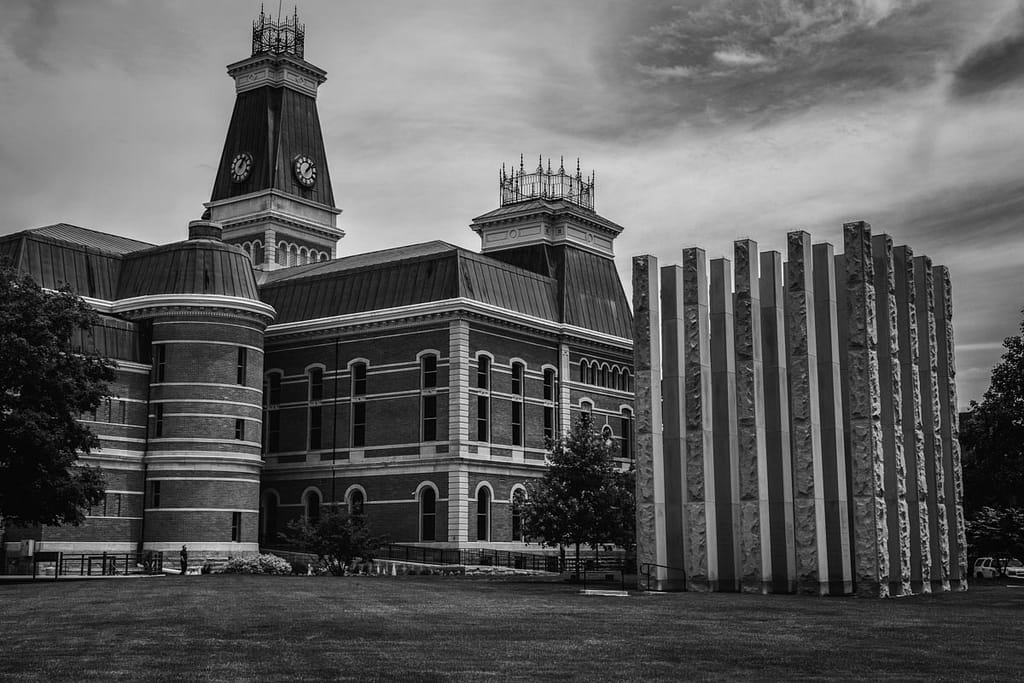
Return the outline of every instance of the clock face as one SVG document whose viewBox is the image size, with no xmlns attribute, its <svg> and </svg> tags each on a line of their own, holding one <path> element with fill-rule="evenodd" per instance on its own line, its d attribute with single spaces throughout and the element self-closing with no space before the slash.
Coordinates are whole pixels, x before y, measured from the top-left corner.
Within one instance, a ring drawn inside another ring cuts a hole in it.
<svg viewBox="0 0 1024 683">
<path fill-rule="evenodd" d="M 306 187 L 310 187 L 315 183 L 317 170 L 314 161 L 308 157 L 303 155 L 297 155 L 293 161 L 293 171 L 296 178 L 300 183 Z"/>
<path fill-rule="evenodd" d="M 250 154 L 244 152 L 236 155 L 232 160 L 230 168 L 232 181 L 236 183 L 243 182 L 250 174 L 253 160 Z"/>
</svg>

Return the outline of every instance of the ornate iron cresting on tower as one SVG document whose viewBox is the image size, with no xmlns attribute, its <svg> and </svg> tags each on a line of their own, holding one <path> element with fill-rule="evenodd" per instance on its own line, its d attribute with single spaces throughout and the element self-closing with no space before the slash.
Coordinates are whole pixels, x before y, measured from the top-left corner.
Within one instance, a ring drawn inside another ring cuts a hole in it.
<svg viewBox="0 0 1024 683">
<path fill-rule="evenodd" d="M 293 10 L 293 15 L 282 20 L 275 21 L 271 16 L 266 14 L 261 5 L 261 12 L 258 18 L 253 23 L 252 52 L 253 56 L 261 54 L 291 55 L 300 59 L 304 59 L 304 25 L 299 23 L 297 17 L 297 8 Z"/>
<path fill-rule="evenodd" d="M 534 172 L 530 173 L 525 172 L 522 155 L 519 168 L 513 167 L 510 174 L 503 165 L 500 174 L 500 202 L 502 206 L 538 199 L 564 199 L 587 209 L 594 210 L 594 195 L 595 181 L 593 171 L 589 177 L 582 177 L 578 161 L 575 175 L 568 175 L 564 168 L 564 160 L 560 160 L 560 165 L 557 171 L 552 170 L 550 158 L 545 171 L 542 158 L 539 158 L 538 166 Z"/>
</svg>

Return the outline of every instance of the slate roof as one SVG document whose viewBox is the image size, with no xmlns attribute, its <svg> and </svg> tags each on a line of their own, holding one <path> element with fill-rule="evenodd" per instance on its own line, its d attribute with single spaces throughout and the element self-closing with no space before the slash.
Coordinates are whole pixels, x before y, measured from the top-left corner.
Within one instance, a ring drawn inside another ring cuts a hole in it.
<svg viewBox="0 0 1024 683">
<path fill-rule="evenodd" d="M 211 201 L 216 201 L 274 188 L 333 208 L 334 198 L 315 99 L 289 88 L 264 86 L 237 95 L 219 166 L 215 178 Z M 316 182 L 308 188 L 297 181 L 292 170 L 293 159 L 300 154 L 311 158 L 317 166 Z M 235 156 L 243 152 L 251 154 L 253 166 L 247 179 L 237 184 L 231 178 L 230 165 Z"/>
<path fill-rule="evenodd" d="M 553 279 L 485 257 L 444 242 L 434 241 L 349 257 L 270 273 L 261 290 L 262 299 L 278 311 L 277 323 L 282 323 L 378 310 L 464 297 L 532 316 L 554 321 L 558 321 L 557 284 Z"/>
<path fill-rule="evenodd" d="M 151 294 L 203 293 L 244 297 L 259 300 L 250 260 L 241 249 L 216 240 L 200 239 L 160 246 L 64 224 L 23 231 L 0 238 L 0 255 L 7 256 L 20 271 L 31 274 L 41 286 L 54 289 L 66 284 L 78 295 L 109 301 Z"/>
<path fill-rule="evenodd" d="M 153 246 L 144 242 L 62 223 L 24 231 L 0 237 L 0 255 L 7 256 L 19 271 L 31 274 L 42 287 L 57 289 L 66 283 L 76 294 L 106 300 L 117 299 L 117 286 L 123 254 Z"/>
</svg>

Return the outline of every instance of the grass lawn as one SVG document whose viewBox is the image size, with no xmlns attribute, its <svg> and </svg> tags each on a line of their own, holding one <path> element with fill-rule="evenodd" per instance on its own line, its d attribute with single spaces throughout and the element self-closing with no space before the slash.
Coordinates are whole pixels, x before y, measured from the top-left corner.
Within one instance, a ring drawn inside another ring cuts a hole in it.
<svg viewBox="0 0 1024 683">
<path fill-rule="evenodd" d="M 1024 591 L 995 584 L 972 586 L 970 592 L 885 600 L 720 594 L 669 594 L 616 597 L 581 596 L 567 583 L 513 579 L 417 577 L 379 578 L 214 576 L 0 584 L 0 680 L 325 680 L 622 680 L 855 678 L 1020 680 L 1024 667 Z"/>
</svg>

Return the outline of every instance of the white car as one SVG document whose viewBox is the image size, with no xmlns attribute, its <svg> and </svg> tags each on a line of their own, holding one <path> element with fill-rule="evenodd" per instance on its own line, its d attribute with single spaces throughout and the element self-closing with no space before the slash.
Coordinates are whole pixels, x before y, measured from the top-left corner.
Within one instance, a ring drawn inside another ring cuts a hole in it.
<svg viewBox="0 0 1024 683">
<path fill-rule="evenodd" d="M 1000 565 L 1005 562 L 1005 573 L 1007 578 L 1015 578 L 1024 579 L 1024 563 L 1016 559 L 997 559 L 990 557 L 982 557 L 977 559 L 974 565 L 973 574 L 975 578 L 993 579 L 1000 577 Z"/>
</svg>

